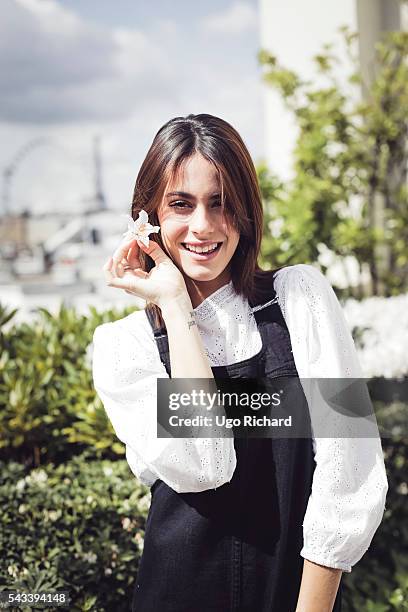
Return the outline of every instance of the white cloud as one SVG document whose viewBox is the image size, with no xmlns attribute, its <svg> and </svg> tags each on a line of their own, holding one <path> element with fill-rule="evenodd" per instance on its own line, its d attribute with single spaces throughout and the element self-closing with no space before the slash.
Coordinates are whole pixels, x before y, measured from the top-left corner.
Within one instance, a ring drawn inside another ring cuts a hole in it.
<svg viewBox="0 0 408 612">
<path fill-rule="evenodd" d="M 212 32 L 230 34 L 239 34 L 256 28 L 258 23 L 257 14 L 255 8 L 248 3 L 242 2 L 236 2 L 224 11 L 210 15 L 202 20 L 202 26 L 204 30 Z"/>
<path fill-rule="evenodd" d="M 100 121 L 123 117 L 148 104 L 151 97 L 165 91 L 171 77 L 173 68 L 166 52 L 145 34 L 139 30 L 104 28 L 85 21 L 53 0 L 6 0 L 0 25 L 0 71 L 5 76 L 0 97 L 0 119 L 18 123 L 59 123 L 86 120 Z"/>
<path fill-rule="evenodd" d="M 82 22 L 78 17 L 59 6 L 51 0 L 43 0 L 37 3 L 30 0 L 7 0 L 2 8 L 2 19 L 0 23 L 0 63 L 2 74 L 7 76 L 5 84 L 10 92 L 19 92 L 35 85 L 37 88 L 84 82 L 113 74 L 114 68 L 112 60 L 115 50 L 115 43 L 104 30 Z"/>
</svg>

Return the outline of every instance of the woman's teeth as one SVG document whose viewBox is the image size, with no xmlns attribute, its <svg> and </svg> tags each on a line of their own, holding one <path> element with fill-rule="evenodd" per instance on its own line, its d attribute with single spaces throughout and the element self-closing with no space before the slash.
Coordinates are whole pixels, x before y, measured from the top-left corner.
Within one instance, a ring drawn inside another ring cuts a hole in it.
<svg viewBox="0 0 408 612">
<path fill-rule="evenodd" d="M 218 243 L 214 243 L 210 245 L 207 245 L 203 247 L 189 245 L 185 243 L 184 242 L 184 247 L 188 250 L 198 253 L 206 253 L 214 251 L 218 246 Z"/>
</svg>

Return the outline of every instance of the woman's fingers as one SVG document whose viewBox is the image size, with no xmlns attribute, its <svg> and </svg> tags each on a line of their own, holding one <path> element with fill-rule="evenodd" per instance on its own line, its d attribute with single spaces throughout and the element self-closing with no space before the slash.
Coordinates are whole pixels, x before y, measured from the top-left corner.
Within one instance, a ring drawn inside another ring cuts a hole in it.
<svg viewBox="0 0 408 612">
<path fill-rule="evenodd" d="M 149 275 L 150 274 L 144 271 L 140 268 L 133 269 L 129 268 L 130 269 L 125 269 L 123 278 L 128 277 L 126 278 L 130 279 L 133 277 L 146 279 Z"/>
<path fill-rule="evenodd" d="M 130 238 L 132 239 L 127 239 L 122 242 L 114 252 L 112 256 L 113 263 L 112 264 L 112 274 L 119 277 L 123 270 L 120 270 L 120 265 L 123 259 L 127 259 L 128 254 L 130 249 L 132 245 L 136 243 L 136 238 Z"/>
<path fill-rule="evenodd" d="M 140 269 L 130 270 L 124 270 L 122 276 L 116 276 L 114 273 L 114 266 L 113 257 L 111 257 L 103 267 L 106 284 L 111 287 L 119 288 L 123 289 L 129 293 L 143 297 L 144 290 L 143 281 L 149 276 L 148 273 Z M 118 267 L 123 269 L 123 265 L 120 263 Z"/>
<path fill-rule="evenodd" d="M 145 299 L 147 288 L 150 284 L 145 285 L 146 279 L 149 279 L 149 273 L 141 269 L 141 265 L 139 257 L 140 250 L 149 255 L 153 260 L 156 266 L 168 262 L 172 261 L 155 241 L 150 240 L 148 247 L 138 240 L 132 238 L 122 242 L 108 261 L 103 268 L 105 279 L 108 286 L 122 289 L 127 292 Z"/>
<path fill-rule="evenodd" d="M 121 278 L 122 278 L 125 272 L 125 270 L 124 266 L 122 262 L 120 262 L 116 264 L 116 272 L 118 277 Z"/>
<path fill-rule="evenodd" d="M 138 239 L 137 243 L 140 248 L 153 259 L 156 265 L 166 262 L 171 262 L 171 260 L 162 249 L 156 241 L 150 240 L 149 242 L 149 246 L 147 247 L 142 243 Z"/>
<path fill-rule="evenodd" d="M 127 258 L 128 265 L 133 269 L 141 268 L 141 263 L 139 258 L 139 254 L 140 250 L 136 242 L 130 248 Z"/>
<path fill-rule="evenodd" d="M 102 269 L 103 271 L 106 282 L 112 278 L 112 273 L 113 259 L 111 256 L 104 265 Z"/>
<path fill-rule="evenodd" d="M 156 265 L 157 265 L 166 261 L 171 261 L 158 244 L 152 240 L 149 241 L 149 246 L 147 247 L 141 242 L 133 238 L 125 240 L 123 243 L 122 242 L 112 255 L 112 266 L 111 271 L 114 277 L 122 278 L 127 264 L 133 269 L 140 269 L 141 263 L 139 257 L 139 250 L 141 249 L 153 259 Z"/>
</svg>

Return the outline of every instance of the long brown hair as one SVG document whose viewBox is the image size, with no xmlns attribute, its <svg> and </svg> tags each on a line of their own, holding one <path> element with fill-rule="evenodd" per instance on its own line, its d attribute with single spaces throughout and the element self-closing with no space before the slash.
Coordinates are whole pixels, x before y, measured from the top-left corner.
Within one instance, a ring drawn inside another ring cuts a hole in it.
<svg viewBox="0 0 408 612">
<path fill-rule="evenodd" d="M 228 217 L 240 234 L 239 242 L 230 263 L 231 269 L 231 278 L 235 291 L 248 299 L 252 304 L 261 303 L 272 292 L 272 277 L 274 272 L 261 270 L 257 262 L 261 244 L 263 225 L 263 211 L 260 191 L 255 168 L 249 153 L 242 139 L 236 130 L 226 121 L 208 114 L 191 115 L 184 117 L 177 117 L 167 122 L 157 133 L 137 176 L 133 197 L 131 214 L 134 220 L 142 208 L 148 213 L 150 224 L 159 225 L 157 213 L 167 184 L 186 160 L 196 153 L 200 154 L 215 166 L 219 174 L 221 189 L 221 198 Z M 145 306 L 153 311 L 157 327 L 165 327 L 159 307 L 150 303 Z M 154 265 L 153 259 L 141 252 L 140 256 L 142 268 L 149 272 Z M 153 235 L 152 239 L 158 242 L 162 249 L 167 252 L 159 233 Z"/>
</svg>

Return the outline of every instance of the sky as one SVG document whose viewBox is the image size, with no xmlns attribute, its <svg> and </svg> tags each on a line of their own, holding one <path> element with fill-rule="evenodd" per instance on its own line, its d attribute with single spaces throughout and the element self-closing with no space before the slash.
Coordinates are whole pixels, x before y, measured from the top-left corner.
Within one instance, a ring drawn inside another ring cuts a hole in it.
<svg viewBox="0 0 408 612">
<path fill-rule="evenodd" d="M 2 18 L 0 22 L 0 72 L 3 78 L 0 93 L 0 165 L 4 190 L 4 171 L 12 166 L 9 195 L 10 208 L 13 213 L 29 210 L 33 213 L 80 211 L 90 206 L 94 191 L 92 152 L 94 136 L 100 136 L 103 165 L 103 186 L 109 207 L 128 212 L 137 171 L 157 130 L 171 117 L 193 113 L 208 112 L 222 117 L 233 124 L 242 135 L 255 161 L 263 157 L 263 124 L 261 95 L 261 71 L 256 58 L 259 46 L 258 0 L 208 0 L 204 3 L 177 0 L 2 0 Z"/>
</svg>

